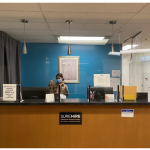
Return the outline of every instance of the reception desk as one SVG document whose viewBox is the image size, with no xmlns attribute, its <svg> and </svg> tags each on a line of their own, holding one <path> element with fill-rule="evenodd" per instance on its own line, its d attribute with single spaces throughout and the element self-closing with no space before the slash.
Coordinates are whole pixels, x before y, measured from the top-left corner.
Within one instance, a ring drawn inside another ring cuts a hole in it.
<svg viewBox="0 0 150 150">
<path fill-rule="evenodd" d="M 76 99 L 72 100 L 70 99 L 59 102 L 45 103 L 44 100 L 26 100 L 20 103 L 16 102 L 0 102 L 0 148 L 150 148 L 150 141 L 149 143 L 150 136 L 150 132 L 149 128 L 150 124 L 150 104 L 146 100 L 142 100 L 134 102 L 123 102 L 105 103 L 104 101 L 98 102 L 92 101 L 90 102 L 86 99 Z M 82 112 L 82 125 L 59 125 L 59 112 Z M 121 109 L 134 109 L 134 118 L 128 118 L 121 117 Z"/>
</svg>

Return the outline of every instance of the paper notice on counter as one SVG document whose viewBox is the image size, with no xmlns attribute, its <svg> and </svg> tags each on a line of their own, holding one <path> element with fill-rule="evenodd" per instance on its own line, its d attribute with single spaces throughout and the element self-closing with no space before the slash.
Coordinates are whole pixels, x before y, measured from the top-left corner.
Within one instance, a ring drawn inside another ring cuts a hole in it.
<svg viewBox="0 0 150 150">
<path fill-rule="evenodd" d="M 106 87 L 110 87 L 110 74 L 94 74 L 94 87 L 97 86 Z"/>
<path fill-rule="evenodd" d="M 105 102 L 114 102 L 114 94 L 105 94 Z"/>
<path fill-rule="evenodd" d="M 17 97 L 16 98 L 17 94 L 16 96 L 17 92 L 17 85 L 15 84 L 3 84 L 3 101 L 16 101 Z"/>
<path fill-rule="evenodd" d="M 112 77 L 120 77 L 120 70 L 112 70 Z"/>
<path fill-rule="evenodd" d="M 55 100 L 53 92 L 52 94 L 46 94 L 45 98 L 45 102 L 54 102 Z"/>
<path fill-rule="evenodd" d="M 120 88 L 120 85 L 120 78 L 110 78 L 110 87 L 113 87 L 113 91 L 117 91 L 117 85 L 119 85 Z M 119 91 L 120 89 L 119 87 Z"/>
</svg>

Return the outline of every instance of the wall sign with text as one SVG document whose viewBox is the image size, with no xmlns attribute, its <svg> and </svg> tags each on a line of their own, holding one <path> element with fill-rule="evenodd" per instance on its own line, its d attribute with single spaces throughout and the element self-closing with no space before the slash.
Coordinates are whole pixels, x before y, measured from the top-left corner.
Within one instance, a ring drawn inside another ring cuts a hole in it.
<svg viewBox="0 0 150 150">
<path fill-rule="evenodd" d="M 82 125 L 82 113 L 80 112 L 60 112 L 59 115 L 59 125 Z"/>
<path fill-rule="evenodd" d="M 16 101 L 17 97 L 16 99 L 17 91 L 17 85 L 15 84 L 3 84 L 3 101 Z"/>
<path fill-rule="evenodd" d="M 122 109 L 121 113 L 121 117 L 132 117 L 133 119 L 134 115 L 134 109 Z"/>
</svg>

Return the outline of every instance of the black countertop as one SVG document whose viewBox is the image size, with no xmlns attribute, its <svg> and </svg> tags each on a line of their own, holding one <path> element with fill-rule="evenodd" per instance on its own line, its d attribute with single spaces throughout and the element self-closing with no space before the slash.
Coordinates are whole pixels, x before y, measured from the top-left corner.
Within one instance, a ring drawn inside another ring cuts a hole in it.
<svg viewBox="0 0 150 150">
<path fill-rule="evenodd" d="M 150 103 L 145 99 L 138 100 L 134 101 L 130 101 L 118 102 L 107 102 L 106 104 L 105 100 L 97 101 L 90 101 L 89 103 L 88 99 L 69 99 L 61 100 L 61 101 L 60 103 L 57 99 L 55 102 L 45 102 L 45 100 L 43 99 L 27 99 L 23 101 L 19 103 L 20 102 L 14 101 L 16 102 L 0 101 L 0 105 L 150 105 Z"/>
</svg>

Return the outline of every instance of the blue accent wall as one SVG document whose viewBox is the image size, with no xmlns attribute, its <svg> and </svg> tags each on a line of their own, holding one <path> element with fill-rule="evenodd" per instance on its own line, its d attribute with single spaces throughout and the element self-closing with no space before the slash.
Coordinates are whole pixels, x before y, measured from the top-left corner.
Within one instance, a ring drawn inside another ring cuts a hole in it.
<svg viewBox="0 0 150 150">
<path fill-rule="evenodd" d="M 61 56 L 67 56 L 68 44 L 60 44 L 38 43 L 28 43 L 26 44 L 27 50 L 27 55 L 23 55 L 22 53 L 23 47 L 23 43 L 21 43 L 21 64 L 22 82 L 22 86 L 25 87 L 47 87 L 50 81 L 54 78 L 56 78 L 56 74 L 58 73 L 58 57 Z M 110 74 L 111 77 L 112 75 L 112 70 L 121 70 L 121 57 L 119 56 L 112 56 L 108 55 L 111 49 L 111 44 L 106 44 L 108 45 L 71 45 L 71 56 L 79 56 L 80 58 L 80 83 L 78 84 L 66 84 L 68 85 L 69 93 L 70 93 L 68 98 L 86 98 L 87 94 L 87 88 L 90 84 L 92 88 L 94 86 L 93 79 L 93 74 Z M 119 51 L 121 49 L 121 45 L 115 44 L 114 43 L 114 47 L 115 51 Z"/>
</svg>

